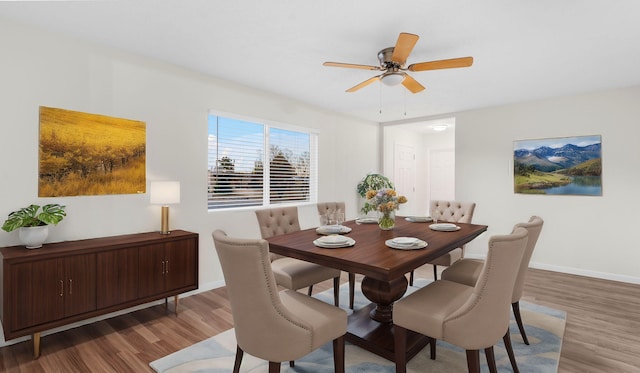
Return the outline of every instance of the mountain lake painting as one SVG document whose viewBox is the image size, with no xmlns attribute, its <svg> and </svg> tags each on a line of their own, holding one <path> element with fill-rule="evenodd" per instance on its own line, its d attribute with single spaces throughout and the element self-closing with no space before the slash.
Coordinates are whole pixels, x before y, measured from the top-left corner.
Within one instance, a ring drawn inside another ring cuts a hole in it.
<svg viewBox="0 0 640 373">
<path fill-rule="evenodd" d="M 572 195 L 602 196 L 602 186 L 601 135 L 586 136 L 514 141 L 514 193 L 524 194 Z"/>
</svg>

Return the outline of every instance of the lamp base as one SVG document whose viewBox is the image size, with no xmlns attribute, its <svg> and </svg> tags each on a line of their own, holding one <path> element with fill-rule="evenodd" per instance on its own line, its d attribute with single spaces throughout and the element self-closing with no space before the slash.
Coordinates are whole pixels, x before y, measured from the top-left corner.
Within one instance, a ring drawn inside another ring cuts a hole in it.
<svg viewBox="0 0 640 373">
<path fill-rule="evenodd" d="M 167 206 L 162 206 L 161 209 L 161 227 L 160 234 L 165 235 L 167 235 L 171 233 L 169 230 L 169 207 Z"/>
</svg>

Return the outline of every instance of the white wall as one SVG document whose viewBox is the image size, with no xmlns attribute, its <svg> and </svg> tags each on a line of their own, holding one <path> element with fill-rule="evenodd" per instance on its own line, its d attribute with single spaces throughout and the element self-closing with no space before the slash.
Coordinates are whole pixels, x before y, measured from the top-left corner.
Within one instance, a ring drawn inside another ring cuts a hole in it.
<svg viewBox="0 0 640 373">
<path fill-rule="evenodd" d="M 231 236 L 260 237 L 253 210 L 208 212 L 206 191 L 207 175 L 207 116 L 210 109 L 267 119 L 319 130 L 319 201 L 341 200 L 347 203 L 347 218 L 356 218 L 357 202 L 356 184 L 367 172 L 378 171 L 378 149 L 369 144 L 379 144 L 378 125 L 330 113 L 292 100 L 209 77 L 127 53 L 2 20 L 0 24 L 0 43 L 2 50 L 0 61 L 0 124 L 2 131 L 0 138 L 1 216 L 30 204 L 61 203 L 67 205 L 68 216 L 51 231 L 49 242 L 159 230 L 160 208 L 149 204 L 148 195 L 90 196 L 42 199 L 37 197 L 38 169 L 38 110 L 40 105 L 144 121 L 147 129 L 147 183 L 153 180 L 177 180 L 181 182 L 181 203 L 171 208 L 171 227 L 200 233 L 200 284 L 202 289 L 220 283 L 222 277 L 210 234 L 215 228 L 225 229 Z M 315 205 L 300 207 L 301 225 L 308 227 L 318 224 Z M 0 232 L 0 246 L 18 245 L 17 232 Z"/>
<path fill-rule="evenodd" d="M 483 255 L 489 235 L 508 233 L 516 222 L 528 220 L 530 215 L 540 215 L 546 222 L 532 260 L 532 266 L 567 272 L 631 282 L 640 283 L 640 250 L 634 234 L 639 222 L 640 194 L 637 189 L 640 184 L 640 147 L 637 142 L 640 137 L 640 86 L 623 89 L 456 113 L 456 198 L 478 202 L 473 218 L 475 222 L 489 225 L 489 231 L 468 245 L 468 255 Z M 602 135 L 603 196 L 554 196 L 513 194 L 513 140 L 575 136 L 580 135 Z"/>
</svg>

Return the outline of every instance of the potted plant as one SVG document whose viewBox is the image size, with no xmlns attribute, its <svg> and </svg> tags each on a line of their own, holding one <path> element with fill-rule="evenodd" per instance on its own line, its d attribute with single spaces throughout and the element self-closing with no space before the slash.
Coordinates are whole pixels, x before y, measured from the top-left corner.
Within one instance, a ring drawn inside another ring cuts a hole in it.
<svg viewBox="0 0 640 373">
<path fill-rule="evenodd" d="M 375 211 L 375 208 L 370 205 L 365 203 L 367 197 L 367 193 L 369 190 L 373 190 L 377 191 L 385 188 L 394 189 L 393 183 L 385 176 L 380 174 L 374 173 L 369 173 L 358 183 L 357 188 L 357 192 L 361 199 L 362 209 L 361 207 L 361 212 L 366 215 L 371 211 Z"/>
<path fill-rule="evenodd" d="M 66 215 L 65 210 L 66 206 L 57 204 L 49 204 L 42 206 L 32 204 L 32 205 L 10 213 L 2 226 L 3 231 L 10 232 L 20 228 L 19 235 L 20 239 L 25 245 L 29 249 L 41 247 L 48 234 L 48 225 L 57 225 Z"/>
</svg>

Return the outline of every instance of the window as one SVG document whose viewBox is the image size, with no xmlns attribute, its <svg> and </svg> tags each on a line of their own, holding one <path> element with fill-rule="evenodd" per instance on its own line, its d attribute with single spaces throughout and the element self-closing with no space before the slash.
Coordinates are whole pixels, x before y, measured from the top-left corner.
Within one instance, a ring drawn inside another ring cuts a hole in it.
<svg viewBox="0 0 640 373">
<path fill-rule="evenodd" d="M 208 209 L 217 209 L 253 206 L 266 206 L 287 203 L 316 202 L 316 149 L 317 135 L 308 131 L 294 130 L 292 126 L 261 122 L 254 120 L 243 120 L 211 113 L 208 119 Z"/>
</svg>

